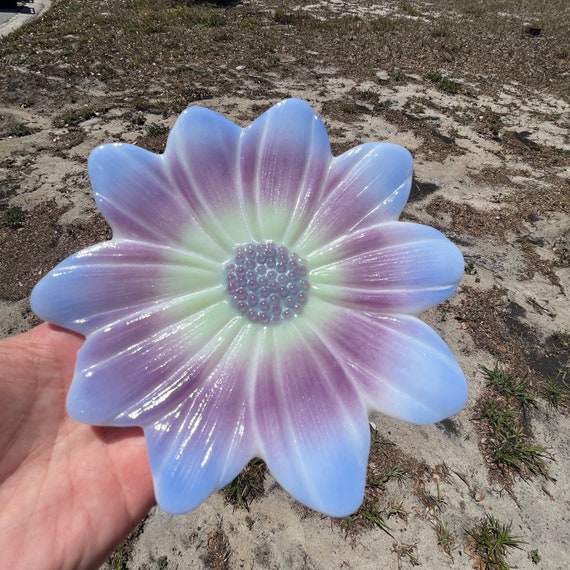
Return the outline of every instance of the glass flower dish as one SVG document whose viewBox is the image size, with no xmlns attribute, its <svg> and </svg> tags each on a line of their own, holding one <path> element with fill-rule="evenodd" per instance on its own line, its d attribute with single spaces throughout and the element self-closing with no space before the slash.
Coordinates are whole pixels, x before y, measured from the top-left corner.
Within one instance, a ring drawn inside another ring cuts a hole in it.
<svg viewBox="0 0 570 570">
<path fill-rule="evenodd" d="M 37 284 L 31 296 L 32 309 L 43 319 L 85 335 L 66 402 L 70 416 L 83 423 L 110 426 L 139 426 L 144 430 L 157 501 L 167 512 L 182 513 L 195 508 L 210 494 L 231 482 L 254 456 L 263 459 L 276 480 L 302 504 L 331 516 L 344 516 L 356 510 L 362 501 L 370 442 L 368 412 L 377 411 L 416 424 L 437 422 L 459 411 L 467 397 L 466 380 L 444 340 L 418 318 L 423 311 L 452 295 L 465 269 L 461 253 L 442 233 L 428 226 L 398 221 L 411 187 L 413 162 L 409 151 L 392 143 L 366 143 L 333 158 L 325 126 L 305 101 L 290 99 L 278 103 L 244 129 L 207 108 L 191 107 L 181 114 L 169 135 L 165 152 L 158 155 L 129 144 L 107 144 L 94 149 L 87 164 L 97 205 L 114 232 L 112 239 L 92 246 L 65 259 Z"/>
</svg>

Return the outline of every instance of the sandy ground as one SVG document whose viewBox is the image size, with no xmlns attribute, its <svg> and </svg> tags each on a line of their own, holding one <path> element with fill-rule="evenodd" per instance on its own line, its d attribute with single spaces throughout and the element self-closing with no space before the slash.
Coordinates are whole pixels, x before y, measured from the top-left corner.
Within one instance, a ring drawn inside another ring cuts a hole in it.
<svg viewBox="0 0 570 570">
<path fill-rule="evenodd" d="M 222 493 L 215 494 L 195 511 L 183 516 L 170 516 L 155 508 L 125 547 L 121 561 L 109 562 L 106 567 L 124 568 L 365 569 L 423 568 L 436 569 L 489 568 L 476 553 L 469 533 L 490 515 L 511 528 L 510 533 L 522 541 L 518 548 L 508 549 L 506 568 L 566 569 L 570 563 L 570 426 L 567 410 L 570 310 L 568 299 L 570 280 L 569 105 L 565 96 L 507 79 L 490 94 L 472 82 L 459 92 L 449 93 L 420 74 L 407 74 L 405 83 L 392 82 L 393 70 L 380 68 L 365 80 L 344 76 L 331 66 L 292 78 L 269 72 L 264 75 L 275 90 L 306 99 L 322 116 L 338 149 L 365 141 L 386 140 L 403 145 L 414 154 L 416 180 L 404 218 L 438 227 L 460 246 L 466 261 L 466 272 L 458 293 L 448 302 L 426 313 L 423 318 L 443 336 L 459 360 L 471 388 L 467 407 L 448 422 L 420 428 L 375 415 L 370 420 L 398 452 L 394 465 L 406 466 L 404 476 L 389 478 L 374 499 L 389 530 L 362 524 L 362 517 L 340 522 L 303 509 L 267 475 L 263 493 L 250 502 L 249 511 L 226 503 Z M 0 337 L 19 333 L 37 322 L 27 306 L 30 287 L 63 256 L 106 235 L 105 225 L 92 222 L 96 213 L 86 174 L 86 159 L 93 146 L 116 139 L 139 143 L 146 127 L 126 125 L 124 109 L 115 107 L 82 120 L 80 138 L 69 125 L 53 123 L 60 109 L 41 112 L 0 100 L 0 115 L 15 124 L 25 123 L 31 132 L 23 136 L 5 134 L 0 140 L 0 197 L 3 209 L 18 207 L 26 214 L 20 225 L 2 228 Z M 547 448 L 544 474 L 509 469 L 491 459 L 488 425 L 480 419 L 481 406 L 494 394 L 482 369 L 497 365 L 526 380 L 538 403 L 523 411 L 522 427 L 528 442 Z M 274 96 L 247 98 L 247 88 L 255 89 L 255 80 L 243 77 L 244 93 L 216 94 L 199 102 L 243 125 L 276 101 Z M 358 2 L 342 1 L 305 4 L 304 10 L 351 9 L 357 17 L 366 17 Z M 146 124 L 173 125 L 175 117 L 144 110 Z M 557 380 L 562 392 L 560 407 L 553 406 L 546 396 L 550 380 Z M 105 95 L 105 86 L 93 79 L 86 88 L 94 99 Z M 32 247 L 51 236 L 51 250 Z M 29 257 L 15 251 L 29 244 Z M 25 260 L 14 270 L 15 257 Z M 500 122 L 498 133 L 491 118 Z"/>
</svg>

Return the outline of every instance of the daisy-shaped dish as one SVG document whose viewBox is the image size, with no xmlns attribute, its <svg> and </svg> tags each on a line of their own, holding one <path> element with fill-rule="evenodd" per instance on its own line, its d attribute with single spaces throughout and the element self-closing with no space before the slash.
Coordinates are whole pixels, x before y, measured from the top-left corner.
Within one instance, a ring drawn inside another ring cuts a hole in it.
<svg viewBox="0 0 570 570">
<path fill-rule="evenodd" d="M 187 109 L 174 125 L 162 156 L 125 143 L 100 146 L 91 153 L 88 168 L 98 206 L 113 230 L 113 238 L 69 256 L 38 283 L 31 297 L 32 309 L 43 319 L 83 334 L 87 338 L 79 353 L 67 403 L 70 416 L 83 423 L 112 426 L 141 426 L 144 431 L 158 504 L 169 513 L 191 511 L 213 492 L 228 484 L 254 456 L 264 459 L 273 476 L 297 501 L 333 517 L 353 513 L 362 502 L 370 440 L 367 412 L 374 410 L 414 423 L 434 423 L 460 410 L 467 397 L 466 381 L 454 357 L 440 337 L 417 317 L 421 312 L 452 295 L 465 268 L 459 250 L 438 231 L 427 226 L 397 221 L 408 197 L 412 178 L 412 157 L 403 147 L 385 143 L 364 144 L 333 158 L 324 125 L 305 102 L 293 99 L 280 102 L 244 129 L 200 106 Z"/>
</svg>

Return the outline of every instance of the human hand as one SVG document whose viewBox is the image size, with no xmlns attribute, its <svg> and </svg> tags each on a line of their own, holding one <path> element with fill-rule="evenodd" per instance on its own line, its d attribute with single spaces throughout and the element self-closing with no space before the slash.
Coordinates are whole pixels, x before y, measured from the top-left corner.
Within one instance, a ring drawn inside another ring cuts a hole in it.
<svg viewBox="0 0 570 570">
<path fill-rule="evenodd" d="M 72 377 L 76 354 L 83 341 L 81 336 L 48 324 L 42 324 L 29 332 L 0 341 L 0 549 L 3 567 L 14 569 L 67 569 L 96 568 L 146 513 L 154 503 L 152 483 L 142 431 L 135 428 L 112 428 L 94 427 L 78 423 L 66 415 L 65 398 Z"/>
</svg>

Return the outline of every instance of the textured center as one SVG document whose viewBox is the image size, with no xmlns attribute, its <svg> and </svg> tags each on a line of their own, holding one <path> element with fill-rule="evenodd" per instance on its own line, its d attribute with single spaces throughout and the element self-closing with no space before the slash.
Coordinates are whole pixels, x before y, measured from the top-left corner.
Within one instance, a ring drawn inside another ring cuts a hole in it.
<svg viewBox="0 0 570 570">
<path fill-rule="evenodd" d="M 236 247 L 235 257 L 226 266 L 225 270 L 227 290 L 236 309 L 251 321 L 265 324 L 281 322 L 301 313 L 306 302 L 309 283 L 306 277 L 306 269 L 300 257 L 283 246 L 277 246 L 274 242 L 252 243 Z"/>
</svg>

